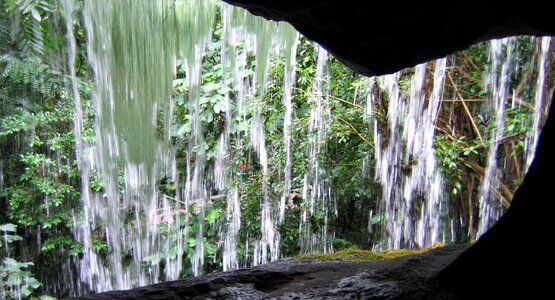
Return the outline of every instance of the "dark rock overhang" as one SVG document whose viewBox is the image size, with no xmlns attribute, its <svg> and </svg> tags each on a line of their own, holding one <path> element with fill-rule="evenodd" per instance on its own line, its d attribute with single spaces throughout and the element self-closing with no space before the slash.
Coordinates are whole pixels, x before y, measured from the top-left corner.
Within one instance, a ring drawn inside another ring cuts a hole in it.
<svg viewBox="0 0 555 300">
<path fill-rule="evenodd" d="M 380 75 L 390 73 L 464 49 L 474 43 L 495 38 L 518 35 L 546 35 L 555 34 L 555 24 L 552 20 L 550 11 L 543 2 L 537 0 L 523 1 L 477 0 L 455 1 L 441 1 L 437 0 L 423 1 L 406 0 L 390 1 L 340 0 L 223 0 L 229 3 L 245 8 L 254 14 L 270 19 L 288 22 L 308 38 L 317 42 L 353 69 L 365 75 Z"/>
</svg>

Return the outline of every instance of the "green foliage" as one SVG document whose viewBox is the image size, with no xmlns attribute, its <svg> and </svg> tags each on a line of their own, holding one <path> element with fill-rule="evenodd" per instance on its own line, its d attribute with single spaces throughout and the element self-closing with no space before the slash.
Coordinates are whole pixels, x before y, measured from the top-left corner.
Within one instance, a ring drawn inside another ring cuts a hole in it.
<svg viewBox="0 0 555 300">
<path fill-rule="evenodd" d="M 197 233 L 200 226 L 205 226 L 205 234 L 202 239 L 205 261 L 204 271 L 209 273 L 219 270 L 220 266 L 218 256 L 219 255 L 217 242 L 218 234 L 222 212 L 221 203 L 214 203 L 205 208 L 204 218 L 202 219 L 197 207 L 193 204 L 188 207 L 189 214 L 183 209 L 170 212 L 170 219 L 164 219 L 156 225 L 161 237 L 160 242 L 169 245 L 166 251 L 161 251 L 148 256 L 143 259 L 145 266 L 154 265 L 159 265 L 163 260 L 170 259 L 177 259 L 177 256 L 183 256 L 184 266 L 183 276 L 192 276 L 192 263 L 195 251 L 198 241 Z M 185 247 L 178 247 L 177 245 L 183 243 Z M 100 245 L 104 247 L 105 243 Z M 104 248 L 98 250 L 106 250 Z"/>
<path fill-rule="evenodd" d="M 451 188 L 451 192 L 456 195 L 462 189 L 463 174 L 466 168 L 470 168 L 469 163 L 468 165 L 469 156 L 478 154 L 477 148 L 477 144 L 472 145 L 468 145 L 465 137 L 461 136 L 452 136 L 445 134 L 437 134 L 434 138 L 434 146 L 439 167 L 444 175 L 448 177 L 448 184 Z"/>
<path fill-rule="evenodd" d="M 32 262 L 20 262 L 9 256 L 12 254 L 9 245 L 14 242 L 23 240 L 17 233 L 17 226 L 9 223 L 0 225 L 0 233 L 3 239 L 2 244 L 0 247 L 0 271 L 0 296 L 4 299 L 18 299 L 30 297 L 35 289 L 38 289 L 42 284 L 36 279 L 34 274 L 30 271 L 28 269 L 34 265 Z M 38 298 L 48 300 L 53 298 L 45 295 Z M 7 249 L 2 249 L 3 246 L 8 246 Z"/>
<path fill-rule="evenodd" d="M 42 21 L 48 18 L 52 11 L 52 7 L 49 1 L 39 0 L 6 0 L 3 10 L 15 24 L 13 27 L 11 34 L 14 38 L 13 39 L 20 51 L 26 56 L 33 55 L 39 56 L 43 55 L 45 50 L 44 41 L 44 37 L 48 30 L 48 24 Z"/>
<path fill-rule="evenodd" d="M 514 138 L 514 146 L 511 155 L 516 155 L 520 152 L 524 150 L 525 145 L 524 141 L 524 137 L 528 137 L 533 134 L 532 129 L 530 125 L 533 123 L 532 116 L 527 108 L 519 107 L 509 108 L 506 110 L 505 129 L 505 135 L 510 138 Z"/>
<path fill-rule="evenodd" d="M 50 237 L 44 241 L 42 245 L 41 250 L 45 252 L 51 251 L 62 248 L 66 250 L 70 256 L 75 256 L 82 253 L 82 246 L 74 240 L 72 236 L 66 235 L 55 235 Z M 96 250 L 105 250 L 105 246 L 100 245 L 98 239 L 93 239 L 93 245 L 98 245 Z"/>
<path fill-rule="evenodd" d="M 89 182 L 91 190 L 95 192 L 102 192 L 104 187 L 104 184 L 101 179 L 99 174 L 97 172 L 93 172 L 91 176 L 90 177 L 90 182 Z"/>
<path fill-rule="evenodd" d="M 30 272 L 34 271 L 38 278 L 57 276 L 59 269 L 58 261 L 80 254 L 81 246 L 74 240 L 70 231 L 74 213 L 79 215 L 79 187 L 80 183 L 75 156 L 75 139 L 73 131 L 73 112 L 75 105 L 70 87 L 70 82 L 65 70 L 57 67 L 65 59 L 61 46 L 65 47 L 59 22 L 58 2 L 42 0 L 7 0 L 0 5 L 2 24 L 12 22 L 13 26 L 3 27 L 0 33 L 0 129 L 0 147 L 2 154 L 0 165 L 2 169 L 3 181 L 0 197 L 1 205 L 0 221 L 13 223 L 25 229 L 25 238 L 13 246 L 13 253 L 26 253 L 26 259 L 35 262 L 18 264 L 5 261 L 3 267 L 10 268 L 11 283 L 20 276 L 23 280 L 16 289 L 21 289 L 21 295 L 26 295 L 36 286 L 32 281 L 25 282 L 26 278 L 34 278 Z M 93 112 L 90 102 L 90 84 L 85 77 L 79 77 L 78 82 L 85 114 L 84 140 L 91 141 Z M 78 75 L 86 74 L 86 68 L 79 67 Z M 13 239 L 22 239 L 14 234 Z M 11 32 L 3 31 L 12 28 Z"/>
<path fill-rule="evenodd" d="M 28 267 L 33 266 L 33 262 L 19 262 L 12 258 L 6 257 L 0 266 L 0 292 L 6 299 L 18 299 L 21 297 L 29 297 L 34 289 L 37 289 L 41 284 L 32 274 L 32 273 L 26 270 Z"/>
</svg>

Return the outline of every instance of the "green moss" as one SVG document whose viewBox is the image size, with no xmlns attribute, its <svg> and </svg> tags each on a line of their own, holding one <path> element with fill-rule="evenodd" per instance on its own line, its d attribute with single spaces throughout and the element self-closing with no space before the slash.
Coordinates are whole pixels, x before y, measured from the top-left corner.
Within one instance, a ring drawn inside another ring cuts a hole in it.
<svg viewBox="0 0 555 300">
<path fill-rule="evenodd" d="M 444 244 L 437 243 L 433 245 L 425 248 L 414 249 L 410 249 L 388 250 L 377 252 L 350 248 L 341 250 L 333 253 L 318 253 L 301 255 L 293 258 L 293 259 L 304 262 L 319 261 L 342 261 L 353 262 L 370 261 L 391 259 L 408 255 L 411 255 L 423 253 L 435 248 L 442 247 Z"/>
</svg>

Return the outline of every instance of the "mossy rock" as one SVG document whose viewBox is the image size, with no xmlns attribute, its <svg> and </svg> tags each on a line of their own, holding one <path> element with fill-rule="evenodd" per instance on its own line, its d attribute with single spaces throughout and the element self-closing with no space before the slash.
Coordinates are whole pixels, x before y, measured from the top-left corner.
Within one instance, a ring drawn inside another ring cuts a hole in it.
<svg viewBox="0 0 555 300">
<path fill-rule="evenodd" d="M 408 255 L 420 254 L 436 248 L 445 246 L 441 243 L 437 243 L 424 248 L 410 249 L 388 250 L 376 252 L 366 250 L 354 249 L 350 248 L 341 250 L 333 253 L 320 253 L 300 255 L 292 259 L 294 259 L 302 262 L 323 261 L 339 261 L 352 262 L 371 261 L 391 259 Z"/>
</svg>

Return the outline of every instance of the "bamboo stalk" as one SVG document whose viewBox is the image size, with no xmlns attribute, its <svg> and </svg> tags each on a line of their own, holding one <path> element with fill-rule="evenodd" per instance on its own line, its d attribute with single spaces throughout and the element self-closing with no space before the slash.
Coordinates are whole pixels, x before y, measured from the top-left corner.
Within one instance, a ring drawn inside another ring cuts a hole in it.
<svg viewBox="0 0 555 300">
<path fill-rule="evenodd" d="M 520 100 L 517 96 L 514 100 L 513 99 L 512 95 L 510 95 L 509 94 L 508 99 L 510 99 L 516 102 L 519 106 L 527 108 L 533 111 L 535 108 L 533 104 L 525 101 Z"/>
<path fill-rule="evenodd" d="M 515 138 L 520 139 L 524 139 L 526 135 L 522 134 L 517 134 L 515 135 L 511 135 L 499 138 L 499 139 L 492 141 L 492 143 L 497 143 L 499 144 L 514 140 Z M 474 148 L 476 149 L 480 149 L 485 148 L 485 145 L 479 145 Z"/>
<path fill-rule="evenodd" d="M 515 152 L 512 156 L 515 166 L 516 177 L 520 182 L 521 178 L 521 167 L 518 159 L 516 154 Z M 515 146 L 514 140 L 513 142 L 511 139 L 510 143 L 513 150 L 512 152 L 514 152 Z"/>
<path fill-rule="evenodd" d="M 472 96 L 476 97 L 477 100 L 481 95 L 474 93 L 473 93 L 466 91 L 461 91 L 468 95 L 472 95 Z M 457 89 L 457 86 L 452 83 L 446 83 L 446 86 Z M 449 74 L 448 72 L 447 74 Z"/>
<path fill-rule="evenodd" d="M 500 201 L 504 207 L 508 208 L 511 201 L 512 201 L 513 195 L 512 193 L 505 183 L 498 179 L 496 179 L 497 182 L 504 196 L 497 190 L 492 187 L 491 186 L 491 191 L 495 194 Z M 475 162 L 469 160 L 468 165 L 478 176 L 482 181 L 485 173 L 485 172 L 484 168 L 480 166 Z"/>
<path fill-rule="evenodd" d="M 354 107 L 364 111 L 368 110 L 367 109 L 367 107 L 360 105 L 357 104 L 341 98 L 334 96 L 330 94 L 325 94 L 327 95 L 321 94 L 312 94 L 302 89 L 293 87 L 295 88 L 292 88 L 301 92 L 307 96 L 317 95 L 320 96 L 326 96 L 332 99 L 336 100 Z M 382 115 L 377 112 L 374 109 L 373 113 L 376 114 L 381 117 Z"/>
<path fill-rule="evenodd" d="M 371 143 L 363 136 L 358 132 L 354 126 L 347 121 L 339 117 L 336 118 L 348 125 L 361 139 L 373 149 L 375 149 L 374 145 Z"/>
<path fill-rule="evenodd" d="M 352 102 L 346 100 L 332 95 L 326 95 L 331 98 L 339 101 L 352 106 L 358 108 L 362 110 L 366 110 L 367 108 Z"/>
<path fill-rule="evenodd" d="M 354 164 L 322 164 L 322 166 L 338 166 L 355 167 L 361 167 L 360 165 Z M 368 166 L 371 168 L 375 168 L 376 167 Z"/>
<path fill-rule="evenodd" d="M 521 100 L 518 97 L 513 100 L 518 103 L 518 105 L 532 110 L 536 110 L 535 109 L 533 105 L 534 104 Z M 488 100 L 484 99 L 480 99 L 476 98 L 478 99 L 464 99 L 464 103 L 465 102 L 484 102 Z M 450 103 L 454 103 L 463 102 L 463 101 L 459 100 L 447 99 L 442 99 L 441 102 Z M 512 100 L 513 99 L 512 95 L 508 95 L 507 98 Z"/>
<path fill-rule="evenodd" d="M 465 99 L 464 102 L 482 102 L 486 101 L 486 99 Z M 458 100 L 451 100 L 443 99 L 439 101 L 444 102 L 462 102 L 464 101 Z"/>
<path fill-rule="evenodd" d="M 459 52 L 464 59 L 477 71 L 481 72 L 482 70 L 468 57 L 464 51 L 459 51 Z"/>
<path fill-rule="evenodd" d="M 440 122 L 445 125 L 446 130 L 450 131 L 448 132 L 453 132 L 453 128 L 452 128 L 450 123 L 449 122 L 442 119 L 438 117 L 436 120 L 436 124 L 438 122 Z"/>
<path fill-rule="evenodd" d="M 452 69 L 457 72 L 467 81 L 479 84 L 481 83 L 481 80 L 473 77 L 466 73 L 464 69 L 463 71 L 463 68 L 459 66 L 456 66 Z"/>
<path fill-rule="evenodd" d="M 536 42 L 534 48 L 536 49 L 534 49 L 532 57 L 530 61 L 529 67 L 525 74 L 523 76 L 516 89 L 515 95 L 516 95 L 518 99 L 522 94 L 527 83 L 530 79 L 536 67 L 536 62 L 539 48 L 541 41 L 540 43 Z"/>
<path fill-rule="evenodd" d="M 474 230 L 473 221 L 474 223 L 473 216 L 472 195 L 472 188 L 474 184 L 474 177 L 470 175 L 470 180 L 468 183 L 468 201 L 467 199 L 468 203 L 469 211 L 468 209 L 469 219 L 468 235 L 472 241 L 473 239 L 474 241 Z"/>
<path fill-rule="evenodd" d="M 447 135 L 450 140 L 453 141 L 454 139 L 454 138 L 447 130 L 440 127 L 436 125 L 435 128 L 435 130 L 437 130 Z"/>
<path fill-rule="evenodd" d="M 496 196 L 505 208 L 508 208 L 509 206 L 509 202 L 507 200 L 498 190 L 491 188 L 491 192 Z"/>
<path fill-rule="evenodd" d="M 459 99 L 460 99 L 466 113 L 471 123 L 473 128 L 479 139 L 482 145 L 485 145 L 483 139 L 477 126 L 468 108 L 464 99 L 460 94 L 456 85 L 450 73 L 447 73 L 449 79 L 453 85 L 453 87 L 455 90 L 455 92 Z"/>
</svg>

